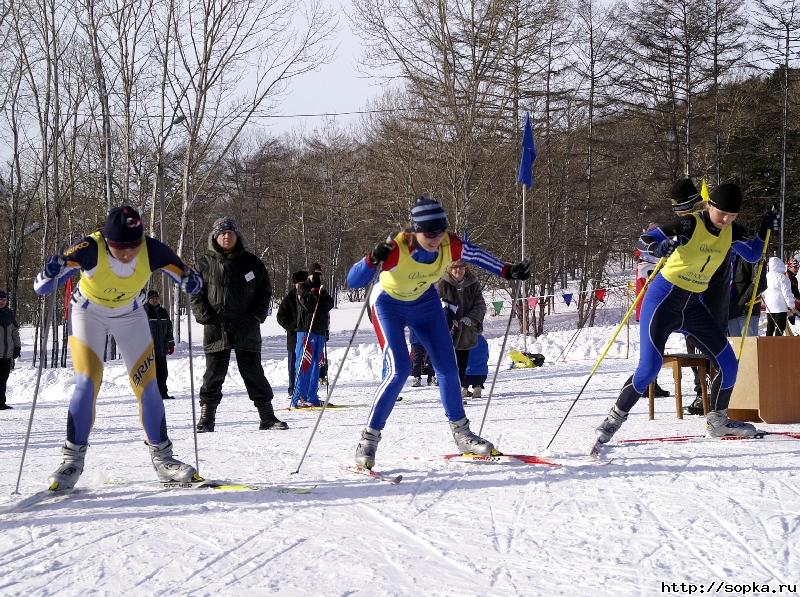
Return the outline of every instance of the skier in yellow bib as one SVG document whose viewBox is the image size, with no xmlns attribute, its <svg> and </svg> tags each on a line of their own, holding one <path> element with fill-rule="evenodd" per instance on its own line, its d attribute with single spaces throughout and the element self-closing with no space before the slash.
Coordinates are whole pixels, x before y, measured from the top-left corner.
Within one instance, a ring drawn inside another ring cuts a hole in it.
<svg viewBox="0 0 800 597">
<path fill-rule="evenodd" d="M 643 246 L 658 258 L 667 257 L 666 263 L 647 289 L 643 300 L 640 322 L 640 358 L 636 371 L 625 383 L 615 404 L 597 431 L 598 435 L 593 452 L 609 441 L 627 418 L 629 412 L 655 378 L 662 365 L 664 347 L 670 334 L 677 331 L 693 338 L 714 363 L 717 373 L 713 379 L 711 393 L 711 409 L 707 416 L 707 434 L 715 438 L 727 435 L 752 436 L 757 432 L 754 426 L 727 418 L 728 405 L 736 378 L 738 366 L 733 350 L 723 332 L 702 300 L 702 295 L 716 270 L 723 262 L 730 249 L 750 263 L 760 260 L 767 230 L 779 228 L 779 216 L 772 210 L 765 212 L 757 237 L 747 240 L 745 228 L 735 222 L 742 204 L 742 192 L 735 184 L 723 184 L 712 192 L 706 211 L 683 216 L 669 224 L 648 229 L 642 236 Z"/>
<path fill-rule="evenodd" d="M 70 489 L 76 484 L 83 470 L 89 434 L 94 421 L 95 405 L 103 377 L 102 356 L 108 329 L 114 336 L 129 373 L 130 382 L 139 405 L 140 417 L 153 465 L 160 481 L 187 482 L 197 478 L 195 468 L 172 457 L 172 444 L 168 437 L 164 408 L 156 378 L 154 348 L 146 313 L 143 308 L 145 288 L 153 271 L 161 270 L 187 293 L 194 294 L 202 289 L 202 281 L 198 275 L 184 265 L 174 252 L 161 242 L 144 235 L 140 216 L 133 207 L 123 206 L 110 210 L 103 231 L 96 231 L 69 248 L 63 254 L 50 257 L 35 282 L 35 292 L 40 295 L 52 292 L 54 284 L 63 284 L 75 271 L 80 270 L 80 281 L 71 298 L 69 345 L 75 373 L 75 387 L 69 407 L 62 465 L 49 478 L 51 489 Z"/>
</svg>

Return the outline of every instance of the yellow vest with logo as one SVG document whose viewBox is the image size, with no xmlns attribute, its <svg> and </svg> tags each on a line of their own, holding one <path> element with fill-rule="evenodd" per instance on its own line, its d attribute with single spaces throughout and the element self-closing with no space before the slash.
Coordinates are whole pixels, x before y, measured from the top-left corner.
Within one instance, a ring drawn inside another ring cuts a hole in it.
<svg viewBox="0 0 800 597">
<path fill-rule="evenodd" d="M 113 308 L 128 305 L 142 290 L 147 284 L 152 273 L 150 269 L 146 238 L 143 239 L 133 274 L 127 277 L 121 277 L 113 272 L 110 265 L 106 243 L 100 231 L 89 235 L 97 244 L 97 264 L 91 276 L 82 270 L 79 285 L 81 294 L 94 303 L 103 306 Z"/>
<path fill-rule="evenodd" d="M 406 301 L 412 301 L 420 297 L 430 286 L 438 281 L 451 261 L 450 236 L 446 233 L 440 245 L 438 256 L 433 263 L 428 264 L 416 262 L 409 252 L 409 248 L 403 240 L 403 235 L 401 231 L 394 239 L 399 247 L 399 258 L 396 267 L 390 271 L 382 271 L 379 278 L 381 287 L 391 296 L 396 299 Z"/>
<path fill-rule="evenodd" d="M 707 230 L 701 216 L 697 214 L 692 214 L 696 221 L 695 229 L 688 243 L 677 248 L 667 260 L 661 272 L 662 276 L 674 285 L 684 290 L 696 293 L 701 293 L 707 289 L 710 279 L 722 263 L 731 247 L 732 239 L 732 226 L 728 226 L 720 231 L 719 235 L 715 236 Z"/>
</svg>

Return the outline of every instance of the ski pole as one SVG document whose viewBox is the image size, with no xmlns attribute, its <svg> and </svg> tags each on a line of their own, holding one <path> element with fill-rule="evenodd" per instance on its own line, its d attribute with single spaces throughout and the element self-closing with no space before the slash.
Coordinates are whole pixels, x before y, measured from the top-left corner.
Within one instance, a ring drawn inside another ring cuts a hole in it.
<svg viewBox="0 0 800 597">
<path fill-rule="evenodd" d="M 308 331 L 304 341 L 301 353 L 301 358 L 298 360 L 295 373 L 295 391 L 296 389 L 301 367 L 309 341 L 311 332 L 316 316 L 319 303 L 319 295 L 313 311 Z M 320 295 L 324 287 L 325 286 L 320 286 Z M 290 398 L 290 407 L 291 405 L 291 396 Z"/>
<path fill-rule="evenodd" d="M 39 361 L 30 414 L 26 432 L 16 485 L 12 495 L 19 495 L 19 491 L 20 483 L 30 437 L 37 402 L 38 398 L 45 354 L 49 333 L 49 328 L 52 322 L 55 318 L 56 302 L 56 297 L 58 289 L 58 276 L 53 279 L 53 289 L 48 296 L 51 300 L 51 305 L 49 309 L 46 308 L 46 298 L 45 305 L 46 310 L 45 323 L 39 355 Z"/>
<path fill-rule="evenodd" d="M 189 347 L 189 360 L 190 382 L 191 407 L 192 413 L 192 423 L 196 469 L 197 475 L 200 476 L 199 457 L 197 430 L 196 426 L 197 422 L 194 385 L 193 368 L 192 326 L 192 318 L 191 309 L 187 307 L 187 336 Z M 187 297 L 187 305 L 189 300 Z"/>
<path fill-rule="evenodd" d="M 554 363 L 558 361 L 562 356 L 564 357 L 563 361 L 566 362 L 566 357 L 569 352 L 576 341 L 581 332 L 583 328 L 577 328 L 563 348 L 559 356 L 555 359 Z"/>
<path fill-rule="evenodd" d="M 644 294 L 650 283 L 666 261 L 666 257 L 662 257 L 657 264 L 625 315 L 623 319 L 606 345 L 599 358 L 593 367 L 586 381 L 573 401 L 545 449 L 549 449 L 566 420 L 591 379 L 614 342 L 619 333 L 635 309 L 635 306 Z"/>
<path fill-rule="evenodd" d="M 742 336 L 737 355 L 737 361 L 740 361 L 743 347 L 752 313 L 763 266 L 765 260 L 771 233 L 771 229 L 767 229 L 762 255 L 757 268 L 756 275 L 753 281 L 753 288 L 750 299 L 744 327 L 742 331 Z"/>
<path fill-rule="evenodd" d="M 369 303 L 370 295 L 376 279 L 373 279 L 368 286 L 365 295 L 365 300 L 345 351 L 340 362 L 333 380 L 328 386 L 326 398 L 323 404 L 297 467 L 291 474 L 297 474 L 300 470 L 319 425 L 322 417 L 328 405 L 333 392 L 346 359 Z M 380 272 L 380 263 L 377 268 Z"/>
<path fill-rule="evenodd" d="M 521 281 L 517 281 L 514 290 L 511 304 L 512 304 L 500 352 L 493 376 L 492 381 L 483 414 L 478 434 L 480 436 L 486 419 L 500 366 L 502 361 L 514 313 L 513 305 L 514 305 L 520 292 L 521 285 Z"/>
<path fill-rule="evenodd" d="M 565 353 L 570 344 L 571 344 L 577 335 L 578 331 L 582 328 L 576 328 L 576 329 L 565 344 L 560 353 L 553 362 L 558 362 Z"/>
</svg>

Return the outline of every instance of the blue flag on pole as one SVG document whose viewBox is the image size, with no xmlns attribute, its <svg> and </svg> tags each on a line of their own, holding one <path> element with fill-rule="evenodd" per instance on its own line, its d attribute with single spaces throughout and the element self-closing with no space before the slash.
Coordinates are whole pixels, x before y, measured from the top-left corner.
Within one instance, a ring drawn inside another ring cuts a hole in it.
<svg viewBox="0 0 800 597">
<path fill-rule="evenodd" d="M 533 175 L 532 168 L 537 155 L 535 147 L 529 113 L 526 113 L 525 124 L 522 141 L 522 151 L 517 178 L 517 182 L 524 184 L 530 189 L 533 184 Z"/>
</svg>

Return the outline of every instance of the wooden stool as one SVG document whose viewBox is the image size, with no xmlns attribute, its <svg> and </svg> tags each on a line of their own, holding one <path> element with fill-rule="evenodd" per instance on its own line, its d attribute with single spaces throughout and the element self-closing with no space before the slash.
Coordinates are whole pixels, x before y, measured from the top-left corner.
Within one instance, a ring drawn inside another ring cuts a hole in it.
<svg viewBox="0 0 800 597">
<path fill-rule="evenodd" d="M 681 370 L 684 367 L 697 367 L 700 380 L 700 384 L 704 416 L 708 413 L 709 408 L 708 397 L 708 391 L 706 375 L 708 370 L 707 359 L 700 355 L 683 353 L 679 354 L 664 355 L 662 367 L 671 366 L 673 371 L 673 375 L 675 384 L 675 404 L 677 417 L 683 420 L 683 415 L 681 381 L 682 377 Z M 655 381 L 650 384 L 648 389 L 649 401 L 649 416 L 650 420 L 654 420 Z"/>
</svg>

